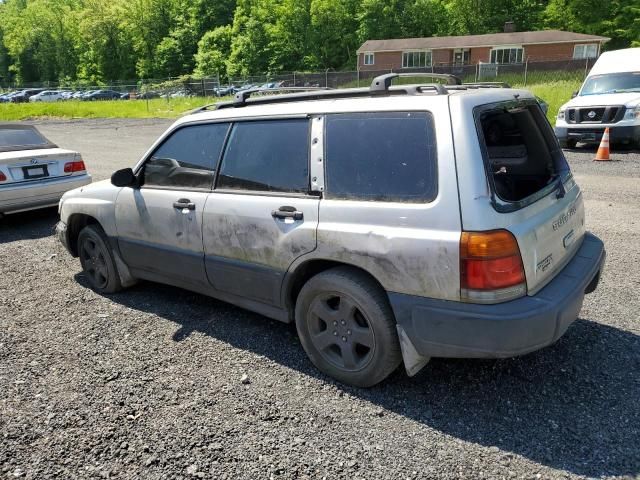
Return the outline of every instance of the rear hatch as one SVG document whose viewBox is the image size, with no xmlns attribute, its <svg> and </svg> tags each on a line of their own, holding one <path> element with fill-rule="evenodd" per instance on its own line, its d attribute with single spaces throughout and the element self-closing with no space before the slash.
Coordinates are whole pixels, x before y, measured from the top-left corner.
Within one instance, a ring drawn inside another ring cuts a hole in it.
<svg viewBox="0 0 640 480">
<path fill-rule="evenodd" d="M 585 233 L 583 200 L 579 187 L 574 181 L 567 162 L 543 113 L 535 101 L 526 99 L 483 106 L 475 110 L 475 118 L 489 184 L 492 192 L 491 201 L 493 209 L 498 212 L 499 226 L 512 232 L 518 243 L 526 277 L 527 294 L 534 294 L 547 284 L 572 258 L 581 244 Z"/>
</svg>

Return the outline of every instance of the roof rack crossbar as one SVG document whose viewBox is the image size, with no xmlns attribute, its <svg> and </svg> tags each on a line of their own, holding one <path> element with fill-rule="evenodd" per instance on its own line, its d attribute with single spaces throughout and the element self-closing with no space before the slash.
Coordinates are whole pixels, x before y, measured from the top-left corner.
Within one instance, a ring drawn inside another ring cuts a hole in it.
<svg viewBox="0 0 640 480">
<path fill-rule="evenodd" d="M 249 89 L 240 91 L 236 93 L 234 97 L 233 102 L 236 106 L 245 104 L 247 99 L 252 95 L 257 93 L 266 94 L 278 92 L 280 93 L 285 92 L 307 92 L 327 90 L 332 90 L 328 87 L 277 87 L 279 88 L 259 89 Z"/>
<path fill-rule="evenodd" d="M 464 83 L 461 85 L 466 86 L 486 87 L 507 88 L 511 88 L 511 85 L 505 82 L 471 82 L 469 83 Z"/>
<path fill-rule="evenodd" d="M 454 75 L 449 74 L 431 73 L 418 72 L 414 73 L 391 73 L 378 76 L 373 79 L 369 89 L 373 92 L 381 92 L 388 91 L 391 85 L 393 79 L 404 77 L 423 77 L 435 79 L 443 79 L 447 81 L 447 85 L 461 85 L 462 83 L 461 79 Z M 443 86 L 443 91 L 438 91 L 439 94 L 446 94 L 446 91 Z"/>
</svg>

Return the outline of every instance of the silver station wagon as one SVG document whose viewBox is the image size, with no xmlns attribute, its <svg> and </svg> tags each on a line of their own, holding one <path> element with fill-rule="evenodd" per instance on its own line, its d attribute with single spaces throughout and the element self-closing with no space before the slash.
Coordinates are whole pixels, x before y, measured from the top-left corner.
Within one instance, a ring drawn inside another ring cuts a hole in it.
<svg viewBox="0 0 640 480">
<path fill-rule="evenodd" d="M 295 322 L 304 349 L 318 369 L 342 382 L 363 387 L 376 385 L 402 364 L 412 376 L 433 357 L 507 357 L 527 353 L 554 343 L 578 316 L 585 295 L 595 290 L 606 258 L 602 241 L 585 231 L 583 199 L 552 130 L 531 92 L 482 84 L 464 84 L 447 76 L 448 84 L 390 85 L 398 73 L 375 78 L 369 88 L 299 92 L 256 97 L 252 91 L 239 92 L 234 101 L 200 109 L 176 121 L 133 168 L 116 171 L 110 180 L 66 193 L 60 203 L 59 239 L 77 257 L 93 289 L 111 294 L 142 279 L 174 285 L 215 297 L 284 322 Z"/>
<path fill-rule="evenodd" d="M 18 212 L 53 206 L 57 205 L 64 192 L 91 183 L 91 178 L 79 153 L 60 148 L 44 137 L 34 126 L 14 123 L 0 124 L 0 218 L 5 214 Z"/>
</svg>

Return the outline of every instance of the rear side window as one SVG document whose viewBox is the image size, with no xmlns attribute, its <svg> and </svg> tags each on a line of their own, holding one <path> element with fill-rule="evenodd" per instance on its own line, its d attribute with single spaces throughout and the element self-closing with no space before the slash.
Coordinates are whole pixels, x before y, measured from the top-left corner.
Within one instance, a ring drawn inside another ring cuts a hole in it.
<svg viewBox="0 0 640 480">
<path fill-rule="evenodd" d="M 327 195 L 335 198 L 411 202 L 425 202 L 433 200 L 437 193 L 436 146 L 432 114 L 425 112 L 380 112 L 376 113 L 356 113 L 328 115 L 326 123 L 326 185 Z"/>
<path fill-rule="evenodd" d="M 147 186 L 181 188 L 212 188 L 214 170 L 220 156 L 229 124 L 205 124 L 182 127 L 176 131 L 158 147 L 144 166 L 143 175 L 143 185 Z"/>
<path fill-rule="evenodd" d="M 487 110 L 479 115 L 479 126 L 482 133 L 481 137 L 487 160 L 487 167 L 496 195 L 501 199 L 508 202 L 520 202 L 532 196 L 551 184 L 559 175 L 569 171 L 566 161 L 554 138 L 553 133 L 538 106 L 533 104 L 515 104 Z"/>
<path fill-rule="evenodd" d="M 287 119 L 285 120 L 253 121 L 237 123 L 233 126 L 218 177 L 217 188 L 241 190 L 273 192 L 296 192 L 305 193 L 309 191 L 309 121 L 305 119 Z"/>
</svg>

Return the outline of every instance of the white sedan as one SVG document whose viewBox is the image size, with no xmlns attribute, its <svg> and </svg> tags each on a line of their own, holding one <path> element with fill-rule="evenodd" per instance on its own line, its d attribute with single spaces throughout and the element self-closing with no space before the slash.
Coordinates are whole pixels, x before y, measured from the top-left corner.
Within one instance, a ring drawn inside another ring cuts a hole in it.
<svg viewBox="0 0 640 480">
<path fill-rule="evenodd" d="M 31 102 L 54 102 L 65 99 L 63 96 L 61 91 L 44 91 L 30 97 L 29 100 Z"/>
<path fill-rule="evenodd" d="M 11 124 L 0 124 L 0 218 L 6 214 L 58 205 L 60 197 L 67 191 L 91 183 L 91 178 L 79 153 L 61 148 L 49 141 L 33 125 Z"/>
</svg>

